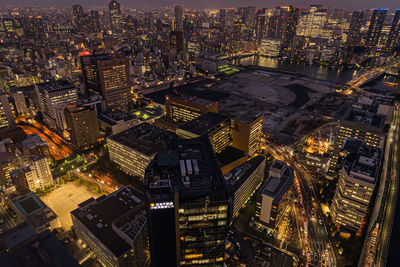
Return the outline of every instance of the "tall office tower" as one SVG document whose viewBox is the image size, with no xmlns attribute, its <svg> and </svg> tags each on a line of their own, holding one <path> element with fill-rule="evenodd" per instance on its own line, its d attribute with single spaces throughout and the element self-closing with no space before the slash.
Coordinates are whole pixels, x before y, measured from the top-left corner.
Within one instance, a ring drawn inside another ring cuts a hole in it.
<svg viewBox="0 0 400 267">
<path fill-rule="evenodd" d="M 284 162 L 282 161 L 274 161 L 271 165 L 268 179 L 262 186 L 257 197 L 257 204 L 254 219 L 255 224 L 273 233 L 278 222 L 279 222 L 285 214 L 285 210 L 290 203 L 287 197 L 287 193 L 293 183 L 294 175 L 293 169 Z"/>
<path fill-rule="evenodd" d="M 31 157 L 29 166 L 22 169 L 21 170 L 25 173 L 25 177 L 27 181 L 30 190 L 34 192 L 39 189 L 44 189 L 45 187 L 53 184 L 53 177 L 49 166 L 48 157 L 41 155 L 38 155 Z"/>
<path fill-rule="evenodd" d="M 179 126 L 176 130 L 176 134 L 182 138 L 186 139 L 190 139 L 195 138 L 202 136 L 208 136 L 214 151 L 217 154 L 221 152 L 230 145 L 232 140 L 231 133 L 231 120 L 230 118 L 220 114 L 211 112 L 205 114 L 198 117 Z"/>
<path fill-rule="evenodd" d="M 150 124 L 145 122 L 107 138 L 107 142 L 110 160 L 120 165 L 121 169 L 130 174 L 139 176 L 143 178 L 146 169 L 155 156 L 157 152 L 162 151 L 168 143 L 169 137 L 169 133 L 152 124 Z"/>
<path fill-rule="evenodd" d="M 40 109 L 44 119 L 44 121 L 50 128 L 56 129 L 57 125 L 57 120 L 56 107 L 58 104 L 75 103 L 78 99 L 76 87 L 71 83 L 67 81 L 63 80 L 58 80 L 56 81 L 35 85 L 35 90 L 39 101 Z"/>
<path fill-rule="evenodd" d="M 151 256 L 151 261 L 154 266 L 223 266 L 225 247 L 225 239 L 229 218 L 228 196 L 225 190 L 223 178 L 210 143 L 205 136 L 199 139 L 179 140 L 172 142 L 168 150 L 159 153 L 146 170 L 145 181 L 148 190 L 149 206 L 149 224 Z"/>
<path fill-rule="evenodd" d="M 80 57 L 85 86 L 86 93 L 88 96 L 95 95 L 102 95 L 105 105 L 105 109 L 110 110 L 120 109 L 121 110 L 127 112 L 130 99 L 130 88 L 131 84 L 129 70 L 129 61 L 126 56 L 114 54 L 112 55 L 103 54 L 99 55 L 89 55 Z"/>
<path fill-rule="evenodd" d="M 359 10 L 353 12 L 352 15 L 348 33 L 347 40 L 346 42 L 347 46 L 358 46 L 361 44 L 362 38 L 361 27 L 362 29 L 365 14 L 365 10 Z"/>
<path fill-rule="evenodd" d="M 392 51 L 396 49 L 400 49 L 400 9 L 397 9 L 394 16 L 391 27 L 388 37 L 386 45 L 387 50 Z"/>
<path fill-rule="evenodd" d="M 171 31 L 170 34 L 170 48 L 172 51 L 173 49 L 175 53 L 178 53 L 184 50 L 184 32 L 182 31 Z"/>
<path fill-rule="evenodd" d="M 300 16 L 298 24 L 296 31 L 297 31 L 297 35 L 301 36 L 312 37 L 317 37 L 322 35 L 325 25 L 327 18 L 327 9 L 322 7 L 321 5 L 310 5 L 309 13 L 304 13 Z"/>
<path fill-rule="evenodd" d="M 263 130 L 263 120 L 264 116 L 260 113 L 255 114 L 250 114 L 244 115 L 238 118 L 233 120 L 232 135 L 233 139 L 232 146 L 236 148 L 245 151 L 251 158 L 259 150 L 260 142 L 263 133 L 262 128 Z"/>
<path fill-rule="evenodd" d="M 233 218 L 239 215 L 240 210 L 247 202 L 254 193 L 262 183 L 264 179 L 265 173 L 265 165 L 266 161 L 265 157 L 259 155 L 244 163 L 225 174 L 224 177 L 226 184 L 227 190 L 230 194 L 231 204 L 231 217 Z"/>
<path fill-rule="evenodd" d="M 96 10 L 91 10 L 89 16 L 89 21 L 91 32 L 98 32 L 100 29 L 100 19 L 99 12 Z"/>
<path fill-rule="evenodd" d="M 100 135 L 99 128 L 96 111 L 86 106 L 68 105 L 66 109 L 64 109 L 64 113 L 67 129 L 70 134 L 70 137 L 73 145 L 77 148 L 84 147 L 96 143 Z"/>
<path fill-rule="evenodd" d="M 253 6 L 249 6 L 244 8 L 243 16 L 242 18 L 245 25 L 248 29 L 254 30 L 256 14 L 256 8 Z"/>
<path fill-rule="evenodd" d="M 383 131 L 385 123 L 386 116 L 368 112 L 363 110 L 353 109 L 349 109 L 341 119 L 339 131 L 335 141 L 335 147 L 331 157 L 330 163 L 327 175 L 330 178 L 335 177 L 341 168 L 339 158 L 339 153 L 347 138 L 356 138 L 364 142 L 364 144 L 374 147 L 382 148 L 383 146 L 385 136 Z"/>
<path fill-rule="evenodd" d="M 122 33 L 123 28 L 122 21 L 122 16 L 121 12 L 120 5 L 116 0 L 111 0 L 111 2 L 109 4 L 109 11 L 111 27 L 113 33 Z"/>
<path fill-rule="evenodd" d="M 341 233 L 347 235 L 352 235 L 362 230 L 362 226 L 366 224 L 365 217 L 372 194 L 378 181 L 382 156 L 381 149 L 374 147 L 364 145 L 362 141 L 354 138 L 348 138 L 343 147 L 343 152 L 347 152 L 339 177 L 336 190 L 333 199 L 331 207 L 331 212 L 334 223 L 339 228 Z"/>
<path fill-rule="evenodd" d="M 14 126 L 15 124 L 14 118 L 13 117 L 12 112 L 7 94 L 2 91 L 0 91 L 0 129 L 3 128 L 9 128 Z"/>
<path fill-rule="evenodd" d="M 376 46 L 379 42 L 381 38 L 382 34 L 382 30 L 385 20 L 385 19 L 388 9 L 374 9 L 373 12 L 368 31 L 367 30 L 366 41 L 366 46 L 371 48 Z"/>
<path fill-rule="evenodd" d="M 194 119 L 205 113 L 210 112 L 218 113 L 218 103 L 213 101 L 202 98 L 193 97 L 182 95 L 171 95 L 166 97 L 166 116 L 169 121 L 177 122 L 180 123 L 189 121 Z"/>
<path fill-rule="evenodd" d="M 220 27 L 222 29 L 224 29 L 226 25 L 226 9 L 220 9 L 219 13 L 219 17 Z"/>
<path fill-rule="evenodd" d="M 267 25 L 268 17 L 265 9 L 261 9 L 263 10 L 258 10 L 256 14 L 256 38 L 258 41 L 262 39 L 266 33 L 267 29 Z"/>
<path fill-rule="evenodd" d="M 175 27 L 172 29 L 175 31 L 183 31 L 183 6 L 181 5 L 176 5 L 174 6 L 175 22 Z"/>
<path fill-rule="evenodd" d="M 282 43 L 282 49 L 286 50 L 290 49 L 293 42 L 293 40 L 296 35 L 296 29 L 300 12 L 301 11 L 297 8 L 292 7 L 294 6 L 289 6 L 287 11 L 287 15 L 285 21 L 283 30 Z"/>
<path fill-rule="evenodd" d="M 74 227 L 74 231 L 81 240 L 91 248 L 91 249 L 100 260 L 104 266 L 129 267 L 146 266 L 146 262 L 149 257 L 148 253 L 147 232 L 146 209 L 144 199 L 144 194 L 129 186 L 126 186 L 106 196 L 102 196 L 96 199 L 91 198 L 78 205 L 78 208 L 71 212 L 71 216 Z"/>
<path fill-rule="evenodd" d="M 80 5 L 74 5 L 73 4 L 72 9 L 73 20 L 76 26 L 80 26 L 82 21 L 80 20 L 83 18 L 84 14 L 83 7 Z"/>
</svg>

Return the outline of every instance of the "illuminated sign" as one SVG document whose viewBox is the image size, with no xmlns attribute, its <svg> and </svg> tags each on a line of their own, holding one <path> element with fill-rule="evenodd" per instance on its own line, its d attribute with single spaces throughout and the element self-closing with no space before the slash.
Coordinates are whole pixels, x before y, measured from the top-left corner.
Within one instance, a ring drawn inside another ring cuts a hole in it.
<svg viewBox="0 0 400 267">
<path fill-rule="evenodd" d="M 174 208 L 174 206 L 173 202 L 160 202 L 158 203 L 150 203 L 150 209 L 159 209 Z"/>
</svg>

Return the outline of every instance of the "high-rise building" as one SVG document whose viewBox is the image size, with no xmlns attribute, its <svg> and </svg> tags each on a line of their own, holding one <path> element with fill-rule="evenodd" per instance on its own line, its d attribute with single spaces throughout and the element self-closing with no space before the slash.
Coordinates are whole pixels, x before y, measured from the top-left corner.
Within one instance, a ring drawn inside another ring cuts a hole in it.
<svg viewBox="0 0 400 267">
<path fill-rule="evenodd" d="M 322 7 L 321 5 L 310 5 L 309 12 L 305 12 L 300 16 L 298 25 L 296 31 L 297 31 L 297 35 L 301 36 L 312 37 L 318 37 L 323 35 L 323 31 L 327 20 L 327 9 Z"/>
<path fill-rule="evenodd" d="M 300 12 L 301 11 L 297 8 L 292 7 L 294 6 L 289 6 L 288 8 L 283 30 L 282 43 L 282 49 L 287 50 L 291 49 L 291 45 L 293 42 L 293 40 L 296 35 L 296 29 Z"/>
<path fill-rule="evenodd" d="M 157 152 L 161 151 L 168 144 L 168 132 L 159 128 L 155 125 L 144 122 L 131 128 L 111 136 L 107 138 L 107 142 L 110 160 L 117 163 L 126 172 L 132 175 L 143 177 L 146 169 L 155 156 Z"/>
<path fill-rule="evenodd" d="M 14 119 L 12 113 L 11 106 L 10 108 L 10 103 L 8 97 L 9 96 L 2 91 L 0 91 L 0 129 L 3 128 L 9 128 L 15 125 Z"/>
<path fill-rule="evenodd" d="M 332 218 L 334 222 L 340 229 L 341 233 L 348 235 L 355 234 L 361 230 L 361 226 L 366 224 L 365 217 L 369 204 L 371 198 L 375 187 L 378 181 L 382 155 L 380 148 L 364 145 L 362 141 L 354 138 L 349 138 L 344 145 L 342 150 L 347 153 L 339 177 L 336 190 L 333 199 L 331 209 Z"/>
<path fill-rule="evenodd" d="M 395 49 L 400 49 L 400 9 L 397 9 L 394 16 L 390 30 L 387 41 L 386 46 L 388 50 L 392 51 Z"/>
<path fill-rule="evenodd" d="M 81 57 L 81 66 L 87 95 L 95 95 L 97 94 L 102 96 L 107 110 L 119 109 L 123 111 L 128 111 L 128 107 L 130 100 L 130 88 L 131 86 L 129 70 L 129 59 L 125 56 L 113 54 L 113 55 L 102 54 L 100 55 L 90 55 Z"/>
<path fill-rule="evenodd" d="M 211 146 L 206 136 L 199 139 L 179 140 L 171 143 L 169 149 L 159 153 L 146 171 L 145 180 L 148 189 L 149 205 L 149 222 L 151 261 L 154 266 L 224 266 L 225 241 L 229 219 L 229 206 L 226 192 L 224 188 L 224 181 Z"/>
<path fill-rule="evenodd" d="M 240 209 L 245 205 L 250 198 L 262 183 L 264 179 L 265 171 L 265 157 L 261 156 L 257 156 L 235 168 L 229 172 L 224 175 L 224 177 L 228 192 L 230 192 L 231 204 L 231 216 L 236 217 L 239 213 Z"/>
<path fill-rule="evenodd" d="M 219 17 L 220 27 L 222 29 L 224 29 L 226 25 L 226 9 L 220 9 L 219 13 Z"/>
<path fill-rule="evenodd" d="M 361 28 L 362 28 L 365 14 L 365 10 L 363 10 L 353 11 L 350 23 L 349 30 L 346 42 L 347 46 L 359 46 L 361 43 L 362 39 L 362 35 Z"/>
<path fill-rule="evenodd" d="M 83 7 L 80 5 L 73 5 L 72 8 L 72 13 L 74 22 L 77 27 L 81 26 L 82 21 L 81 21 L 84 15 Z"/>
<path fill-rule="evenodd" d="M 103 264 L 104 266 L 131 267 L 144 266 L 149 257 L 148 251 L 146 209 L 144 200 L 144 194 L 127 185 L 107 196 L 102 196 L 96 199 L 91 198 L 78 205 L 78 208 L 71 212 L 71 216 L 74 227 L 74 231 L 81 240 L 90 247 Z"/>
<path fill-rule="evenodd" d="M 202 98 L 193 97 L 182 95 L 166 95 L 166 116 L 168 120 L 175 122 L 186 122 L 194 119 L 205 113 L 210 112 L 218 113 L 218 103 L 214 101 L 209 100 Z"/>
<path fill-rule="evenodd" d="M 236 148 L 246 152 L 250 158 L 259 150 L 260 142 L 263 133 L 262 128 L 263 130 L 263 120 L 264 116 L 260 113 L 255 114 L 249 114 L 241 116 L 237 119 L 233 119 L 232 134 L 233 139 L 232 146 Z"/>
<path fill-rule="evenodd" d="M 77 148 L 84 147 L 96 143 L 100 133 L 97 119 L 97 115 L 96 111 L 86 106 L 68 105 L 64 112 L 65 119 L 68 131 L 69 131 L 71 140 L 73 145 Z"/>
<path fill-rule="evenodd" d="M 196 138 L 204 135 L 208 137 L 215 153 L 219 153 L 229 146 L 232 140 L 231 133 L 231 119 L 223 115 L 216 113 L 209 112 L 203 115 L 185 123 L 176 129 L 176 134 L 182 138 L 187 139 Z"/>
<path fill-rule="evenodd" d="M 382 34 L 382 30 L 385 20 L 388 9 L 374 9 L 373 12 L 370 23 L 369 28 L 367 32 L 366 39 L 366 46 L 371 48 L 376 46 L 379 42 L 381 38 Z"/>
<path fill-rule="evenodd" d="M 255 24 L 256 14 L 256 8 L 253 6 L 249 6 L 244 8 L 244 12 L 242 18 L 244 23 L 246 27 L 253 30 Z"/>
<path fill-rule="evenodd" d="M 11 95 L 14 101 L 15 106 L 17 114 L 20 115 L 24 115 L 29 114 L 29 110 L 26 101 L 25 96 L 22 91 L 15 91 L 17 92 L 12 92 Z"/>
<path fill-rule="evenodd" d="M 386 116 L 368 112 L 363 110 L 353 109 L 349 109 L 341 119 L 339 131 L 335 141 L 335 147 L 331 157 L 329 168 L 327 173 L 328 177 L 335 177 L 341 168 L 339 158 L 339 153 L 347 138 L 356 138 L 364 142 L 364 144 L 374 147 L 382 148 L 384 141 L 384 134 L 383 130 L 385 124 Z"/>
<path fill-rule="evenodd" d="M 122 16 L 121 12 L 120 5 L 116 0 L 111 0 L 109 4 L 109 11 L 111 27 L 113 33 L 121 33 L 123 29 L 122 20 Z"/>
<path fill-rule="evenodd" d="M 67 81 L 63 80 L 58 80 L 52 82 L 44 83 L 36 85 L 35 86 L 36 93 L 39 100 L 40 109 L 44 119 L 44 122 L 49 126 L 55 130 L 57 126 L 57 121 L 56 106 L 59 104 L 75 103 L 78 99 L 76 87 L 71 83 Z"/>
<path fill-rule="evenodd" d="M 183 31 L 183 5 L 175 5 L 174 7 L 175 21 L 174 25 L 175 25 L 174 31 Z"/>
<path fill-rule="evenodd" d="M 282 218 L 284 214 L 284 211 L 289 204 L 287 194 L 290 188 L 293 183 L 294 175 L 292 168 L 282 161 L 275 161 L 271 164 L 268 180 L 263 184 L 257 197 L 257 203 L 254 220 L 255 224 L 272 232 L 273 232 L 278 223 Z"/>
<path fill-rule="evenodd" d="M 176 53 L 178 53 L 184 50 L 184 32 L 182 31 L 171 31 L 170 34 L 170 48 Z"/>
</svg>

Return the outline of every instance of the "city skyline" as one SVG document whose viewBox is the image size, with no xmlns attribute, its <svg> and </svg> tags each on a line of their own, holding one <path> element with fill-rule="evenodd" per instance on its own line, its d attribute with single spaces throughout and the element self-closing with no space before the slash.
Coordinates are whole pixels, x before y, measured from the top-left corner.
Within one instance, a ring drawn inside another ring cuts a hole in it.
<svg viewBox="0 0 400 267">
<path fill-rule="evenodd" d="M 345 8 L 351 10 L 381 8 L 388 8 L 392 12 L 399 8 L 396 0 L 385 0 L 377 2 L 373 0 L 367 0 L 357 1 L 353 0 L 349 1 L 343 0 L 338 0 L 334 2 L 327 0 L 312 1 L 308 0 L 274 0 L 270 1 L 258 0 L 237 0 L 233 1 L 225 0 L 207 0 L 203 1 L 189 0 L 183 0 L 179 1 L 173 0 L 153 0 L 147 1 L 141 0 L 139 1 L 123 0 L 120 3 L 122 7 L 137 8 L 161 8 L 170 7 L 176 4 L 182 4 L 186 8 L 196 9 L 215 8 L 232 8 L 242 6 L 254 6 L 258 8 L 264 8 L 262 7 L 273 8 L 277 6 L 293 5 L 293 6 L 306 8 L 313 4 L 320 4 L 324 6 L 336 8 Z M 65 1 L 61 0 L 37 0 L 33 1 L 29 0 L 17 0 L 13 1 L 9 0 L 5 0 L 3 3 L 4 6 L 8 5 L 12 7 L 69 7 L 75 4 L 79 4 L 87 8 L 104 7 L 108 5 L 109 1 L 104 1 L 100 2 L 93 0 L 89 0 L 82 2 L 75 0 L 69 0 Z"/>
</svg>

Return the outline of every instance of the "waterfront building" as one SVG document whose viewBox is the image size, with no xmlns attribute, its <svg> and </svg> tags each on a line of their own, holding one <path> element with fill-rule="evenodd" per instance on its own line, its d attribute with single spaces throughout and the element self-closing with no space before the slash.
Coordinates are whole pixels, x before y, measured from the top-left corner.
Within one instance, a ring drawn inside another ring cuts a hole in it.
<svg viewBox="0 0 400 267">
<path fill-rule="evenodd" d="M 394 16 L 386 44 L 386 48 L 390 51 L 392 51 L 400 48 L 400 9 L 397 9 Z"/>
<path fill-rule="evenodd" d="M 374 9 L 373 12 L 370 23 L 369 28 L 367 32 L 366 39 L 366 46 L 370 48 L 372 48 L 376 46 L 381 40 L 382 34 L 382 30 L 385 20 L 388 9 Z"/>
<path fill-rule="evenodd" d="M 356 10 L 358 11 L 353 11 L 351 19 L 348 33 L 346 42 L 347 46 L 357 46 L 361 45 L 362 38 L 362 34 L 361 30 L 363 25 L 365 14 L 365 10 Z"/>
</svg>

